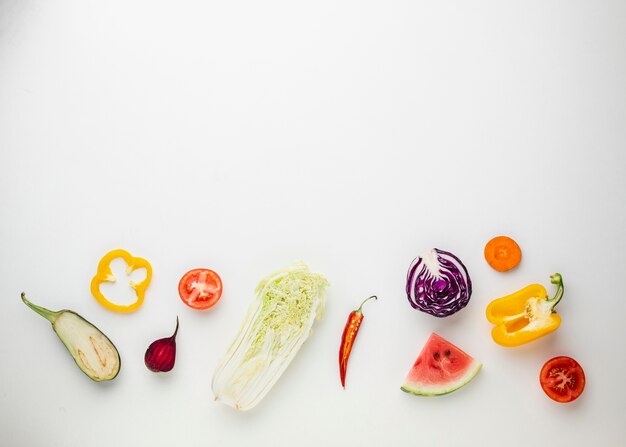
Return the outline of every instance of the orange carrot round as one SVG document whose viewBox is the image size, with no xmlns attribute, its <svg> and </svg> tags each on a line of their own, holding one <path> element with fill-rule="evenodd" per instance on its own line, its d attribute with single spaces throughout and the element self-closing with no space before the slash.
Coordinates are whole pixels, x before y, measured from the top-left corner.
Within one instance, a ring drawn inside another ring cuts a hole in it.
<svg viewBox="0 0 626 447">
<path fill-rule="evenodd" d="M 520 247 L 514 240 L 506 236 L 497 236 L 490 240 L 486 245 L 484 251 L 485 258 L 491 267 L 500 272 L 504 272 L 512 269 L 520 263 L 522 254 Z"/>
</svg>

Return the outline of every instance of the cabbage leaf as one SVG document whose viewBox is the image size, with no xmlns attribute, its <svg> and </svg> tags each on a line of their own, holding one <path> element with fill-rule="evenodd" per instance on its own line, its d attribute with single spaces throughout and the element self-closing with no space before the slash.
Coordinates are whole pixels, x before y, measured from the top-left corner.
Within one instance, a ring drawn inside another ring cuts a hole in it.
<svg viewBox="0 0 626 447">
<path fill-rule="evenodd" d="M 323 317 L 325 302 L 325 290 L 329 282 L 321 275 L 310 272 L 307 265 L 303 263 L 296 263 L 263 279 L 256 288 L 256 297 L 250 307 L 237 336 L 214 374 L 212 388 L 216 399 L 239 410 L 249 410 L 259 403 L 280 377 L 311 333 L 314 322 Z"/>
</svg>

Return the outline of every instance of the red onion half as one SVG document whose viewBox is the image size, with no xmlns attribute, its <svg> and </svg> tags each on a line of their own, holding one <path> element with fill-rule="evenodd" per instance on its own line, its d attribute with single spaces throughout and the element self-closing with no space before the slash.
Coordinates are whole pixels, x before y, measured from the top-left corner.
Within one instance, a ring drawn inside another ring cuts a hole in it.
<svg viewBox="0 0 626 447">
<path fill-rule="evenodd" d="M 458 257 L 451 253 L 434 248 L 423 255 L 414 259 L 409 268 L 407 275 L 406 293 L 412 307 L 436 317 L 444 317 L 452 315 L 466 306 L 470 299 L 472 291 L 471 279 L 465 266 Z"/>
</svg>

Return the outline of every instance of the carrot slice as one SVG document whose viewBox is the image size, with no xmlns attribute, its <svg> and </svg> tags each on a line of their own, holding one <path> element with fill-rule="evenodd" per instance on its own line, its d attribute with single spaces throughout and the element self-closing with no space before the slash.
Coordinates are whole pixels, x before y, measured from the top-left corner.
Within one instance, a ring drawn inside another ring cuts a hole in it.
<svg viewBox="0 0 626 447">
<path fill-rule="evenodd" d="M 500 272 L 504 272 L 512 269 L 520 263 L 522 254 L 520 247 L 514 240 L 506 236 L 497 236 L 490 240 L 486 245 L 484 251 L 485 258 L 491 267 Z"/>
</svg>

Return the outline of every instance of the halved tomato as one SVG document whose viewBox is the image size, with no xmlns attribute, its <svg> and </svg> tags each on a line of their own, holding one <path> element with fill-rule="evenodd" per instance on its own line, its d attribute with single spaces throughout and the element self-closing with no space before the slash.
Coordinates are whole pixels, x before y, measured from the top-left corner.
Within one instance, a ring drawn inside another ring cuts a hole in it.
<svg viewBox="0 0 626 447">
<path fill-rule="evenodd" d="M 211 270 L 200 268 L 191 270 L 182 277 L 179 283 L 178 290 L 182 301 L 190 307 L 201 310 L 209 308 L 216 304 L 220 298 L 222 293 L 222 284 L 221 279 L 218 274 Z"/>
<path fill-rule="evenodd" d="M 585 375 L 583 370 L 576 360 L 566 356 L 560 356 L 551 359 L 546 362 L 542 368 L 540 374 L 540 381 L 543 391 L 552 399 L 558 402 L 563 403 L 571 402 L 579 397 L 583 392 L 585 385 Z"/>
</svg>

